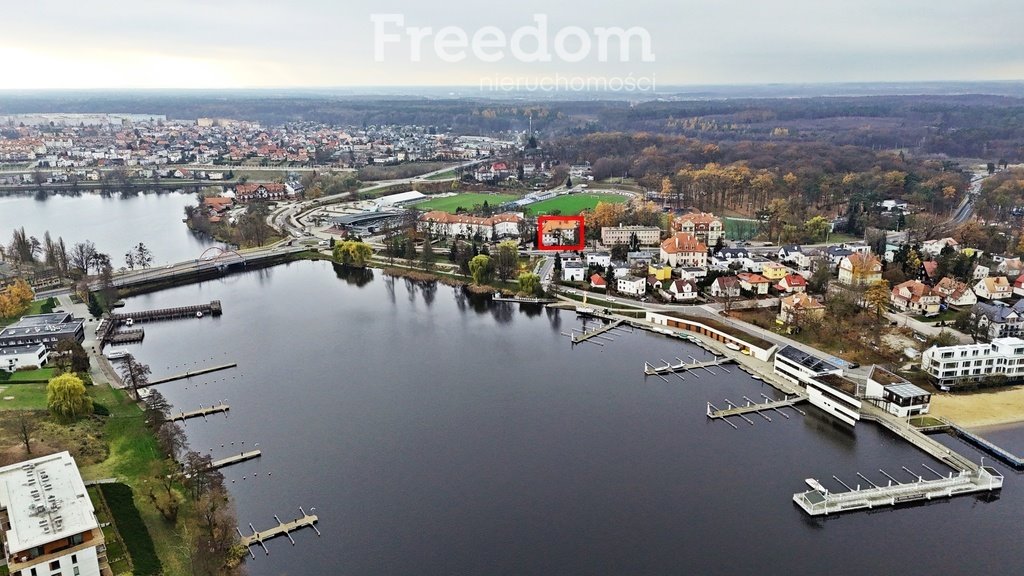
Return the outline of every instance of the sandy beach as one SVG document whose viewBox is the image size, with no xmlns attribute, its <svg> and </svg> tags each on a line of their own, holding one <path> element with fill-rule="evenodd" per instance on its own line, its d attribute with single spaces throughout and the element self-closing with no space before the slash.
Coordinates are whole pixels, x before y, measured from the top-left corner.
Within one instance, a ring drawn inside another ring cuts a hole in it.
<svg viewBox="0 0 1024 576">
<path fill-rule="evenodd" d="M 932 396 L 930 414 L 934 416 L 943 416 L 966 428 L 975 428 L 1016 424 L 1024 424 L 1024 385 L 1015 387 L 963 394 L 936 393 Z"/>
</svg>

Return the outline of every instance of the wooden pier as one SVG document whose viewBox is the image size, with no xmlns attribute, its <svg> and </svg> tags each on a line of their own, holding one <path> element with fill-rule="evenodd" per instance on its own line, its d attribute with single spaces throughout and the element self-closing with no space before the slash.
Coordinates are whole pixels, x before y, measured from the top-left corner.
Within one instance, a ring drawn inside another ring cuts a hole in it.
<svg viewBox="0 0 1024 576">
<path fill-rule="evenodd" d="M 656 375 L 704 369 L 711 367 L 734 363 L 734 360 L 723 356 L 718 356 L 714 360 L 699 362 L 695 360 L 691 363 L 686 363 L 677 357 L 678 364 L 672 364 L 665 361 L 665 366 L 654 366 L 649 363 L 645 362 L 644 369 L 645 375 Z"/>
<path fill-rule="evenodd" d="M 194 305 L 188 306 L 123 313 L 115 313 L 110 315 L 111 322 L 116 325 L 124 323 L 130 318 L 135 322 L 142 322 L 189 317 L 196 317 L 200 315 L 220 316 L 222 312 L 221 300 L 214 300 L 207 304 Z"/>
<path fill-rule="evenodd" d="M 916 428 L 920 433 L 931 434 L 945 432 L 961 439 L 967 443 L 993 456 L 1017 471 L 1024 471 L 1024 459 L 993 443 L 984 438 L 965 429 L 945 418 L 939 418 L 942 424 Z"/>
<path fill-rule="evenodd" d="M 265 546 L 264 542 L 279 536 L 286 536 L 294 546 L 295 542 L 291 537 L 290 533 L 306 527 L 312 527 L 319 537 L 321 534 L 315 525 L 318 521 L 318 517 L 312 514 L 308 514 L 300 507 L 301 516 L 289 522 L 283 522 L 275 515 L 278 525 L 269 529 L 262 531 L 256 531 L 250 522 L 249 527 L 253 533 L 247 536 L 242 534 L 241 530 L 236 529 L 240 537 L 240 543 L 248 549 L 251 545 L 259 544 L 269 556 L 269 551 Z M 250 555 L 255 558 L 252 554 L 250 549 Z"/>
<path fill-rule="evenodd" d="M 144 331 L 141 327 L 137 329 L 134 329 L 115 331 L 106 335 L 106 343 L 113 344 L 122 344 L 140 342 L 144 339 L 145 335 Z"/>
<path fill-rule="evenodd" d="M 211 464 L 212 468 L 217 469 L 256 458 L 261 456 L 261 450 L 254 450 L 247 452 L 242 452 L 236 455 L 213 461 Z"/>
<path fill-rule="evenodd" d="M 200 407 L 200 409 L 187 412 L 181 412 L 170 417 L 170 421 L 181 421 L 198 417 L 206 417 L 207 415 L 229 411 L 230 406 L 222 402 L 220 404 L 208 407 Z"/>
<path fill-rule="evenodd" d="M 791 397 L 788 394 L 784 399 L 778 400 L 767 400 L 762 403 L 756 403 L 745 397 L 747 404 L 742 406 L 738 406 L 726 400 L 731 407 L 726 409 L 719 409 L 709 402 L 707 404 L 707 409 L 706 414 L 708 418 L 715 419 L 748 414 L 748 413 L 774 411 L 778 412 L 780 408 L 787 407 L 792 407 L 796 404 L 806 401 L 808 397 L 800 395 L 795 395 Z M 782 414 L 788 418 L 788 415 Z"/>
<path fill-rule="evenodd" d="M 594 338 L 602 335 L 618 327 L 625 321 L 619 318 L 599 328 L 578 335 L 574 333 L 570 336 L 573 343 L 582 343 Z"/>
<path fill-rule="evenodd" d="M 888 485 L 878 486 L 868 482 L 873 487 L 837 493 L 817 489 L 794 494 L 793 501 L 811 516 L 824 515 L 945 498 L 973 493 L 988 492 L 1001 489 L 1004 477 L 996 470 L 988 466 L 981 466 L 972 471 L 966 470 L 933 480 L 925 480 L 919 475 L 916 482 L 901 483 L 890 478 Z"/>
<path fill-rule="evenodd" d="M 930 438 L 906 422 L 893 416 L 882 409 L 869 403 L 864 403 L 861 408 L 861 419 L 867 421 L 873 421 L 878 423 L 936 459 L 956 470 L 975 472 L 979 466 L 966 457 L 956 452 L 944 445 Z"/>
<path fill-rule="evenodd" d="M 238 363 L 230 363 L 228 364 L 218 365 L 210 367 L 193 370 L 163 378 L 155 379 L 148 382 L 145 386 L 152 386 L 165 383 L 189 378 L 236 367 Z"/>
</svg>

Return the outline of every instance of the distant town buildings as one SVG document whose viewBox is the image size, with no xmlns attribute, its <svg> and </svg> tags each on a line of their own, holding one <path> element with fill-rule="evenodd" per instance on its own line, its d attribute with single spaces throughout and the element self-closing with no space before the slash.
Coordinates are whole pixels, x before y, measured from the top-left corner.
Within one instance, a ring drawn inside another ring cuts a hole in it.
<svg viewBox="0 0 1024 576">
<path fill-rule="evenodd" d="M 673 229 L 678 232 L 689 233 L 708 246 L 715 246 L 720 238 L 724 238 L 724 227 L 722 221 L 717 217 L 709 213 L 691 213 L 678 216 L 673 222 Z"/>
<path fill-rule="evenodd" d="M 522 215 L 514 213 L 503 213 L 488 217 L 480 217 L 461 214 L 453 214 L 441 211 L 431 211 L 420 215 L 418 227 L 420 231 L 426 231 L 435 236 L 453 237 L 457 236 L 472 237 L 477 234 L 488 240 L 495 238 L 518 237 L 520 233 L 520 226 L 523 220 Z"/>
<path fill-rule="evenodd" d="M 639 245 L 644 246 L 655 246 L 659 244 L 661 237 L 661 229 L 657 227 L 641 226 L 620 226 L 613 227 L 601 227 L 601 243 L 606 246 L 610 246 L 622 244 L 630 244 L 632 236 L 635 236 Z"/>
<path fill-rule="evenodd" d="M 691 233 L 685 232 L 677 232 L 661 243 L 660 250 L 661 261 L 672 267 L 702 267 L 707 265 L 707 246 Z"/>
</svg>

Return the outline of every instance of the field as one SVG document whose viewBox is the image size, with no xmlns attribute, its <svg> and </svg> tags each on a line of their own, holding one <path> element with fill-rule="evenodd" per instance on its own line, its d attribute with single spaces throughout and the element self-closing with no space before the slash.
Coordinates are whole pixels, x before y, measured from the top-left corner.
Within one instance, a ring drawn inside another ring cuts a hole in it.
<svg viewBox="0 0 1024 576">
<path fill-rule="evenodd" d="M 414 204 L 415 208 L 426 211 L 435 210 L 453 213 L 460 207 L 466 210 L 470 210 L 476 205 L 482 205 L 484 201 L 488 202 L 489 206 L 496 207 L 503 203 L 518 199 L 517 195 L 503 194 L 471 193 L 462 193 L 454 196 L 427 200 Z"/>
<path fill-rule="evenodd" d="M 742 241 L 749 240 L 754 237 L 759 233 L 759 222 L 743 219 L 725 217 L 723 222 L 724 226 L 725 237 L 730 240 L 737 240 Z"/>
<path fill-rule="evenodd" d="M 556 211 L 561 215 L 576 215 L 585 210 L 592 210 L 599 202 L 614 203 L 623 203 L 627 201 L 627 197 L 616 194 L 588 194 L 584 193 L 564 195 L 532 204 L 526 207 L 530 214 L 535 215 L 551 214 Z"/>
</svg>

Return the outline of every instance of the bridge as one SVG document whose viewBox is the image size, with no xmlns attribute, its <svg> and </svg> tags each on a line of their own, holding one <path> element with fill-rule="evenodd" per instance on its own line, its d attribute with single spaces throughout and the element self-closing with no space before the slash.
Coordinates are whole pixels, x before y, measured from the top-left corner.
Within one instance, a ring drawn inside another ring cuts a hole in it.
<svg viewBox="0 0 1024 576">
<path fill-rule="evenodd" d="M 161 267 L 130 271 L 114 275 L 113 283 L 116 288 L 125 288 L 181 279 L 193 279 L 199 276 L 217 276 L 231 269 L 236 269 L 249 266 L 307 250 L 307 247 L 280 245 L 272 247 L 262 248 L 243 252 L 217 247 L 209 248 L 198 258 Z M 98 280 L 90 283 L 90 290 L 101 290 L 102 284 Z"/>
</svg>

